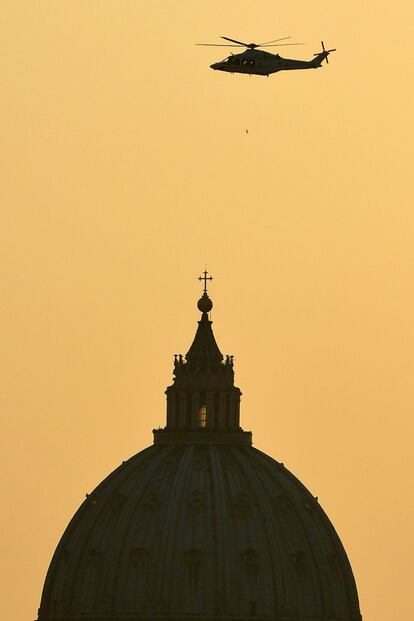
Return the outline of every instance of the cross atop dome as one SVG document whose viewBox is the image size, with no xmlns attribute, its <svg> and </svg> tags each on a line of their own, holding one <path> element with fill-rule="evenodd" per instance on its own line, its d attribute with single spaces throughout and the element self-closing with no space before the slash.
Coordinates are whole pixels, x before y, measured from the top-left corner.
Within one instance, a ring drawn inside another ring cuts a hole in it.
<svg viewBox="0 0 414 621">
<path fill-rule="evenodd" d="M 207 276 L 208 272 L 206 269 L 203 273 L 203 276 L 199 276 L 199 281 L 204 281 L 204 289 L 203 293 L 207 295 L 207 281 L 212 281 L 213 279 L 213 277 L 211 276 Z"/>
</svg>

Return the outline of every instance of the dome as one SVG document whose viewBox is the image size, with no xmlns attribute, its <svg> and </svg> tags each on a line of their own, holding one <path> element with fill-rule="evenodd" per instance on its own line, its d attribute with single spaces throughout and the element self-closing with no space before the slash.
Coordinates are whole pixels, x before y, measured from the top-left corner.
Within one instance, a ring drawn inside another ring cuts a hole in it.
<svg viewBox="0 0 414 621">
<path fill-rule="evenodd" d="M 251 446 L 190 443 L 152 446 L 125 462 L 99 485 L 78 510 L 63 536 L 51 565 L 46 583 L 39 619 L 111 618 L 130 619 L 194 616 L 202 618 L 241 618 L 309 620 L 336 619 L 359 620 L 357 595 L 350 565 L 337 534 L 315 498 L 284 466 Z"/>
<path fill-rule="evenodd" d="M 195 339 L 186 357 L 175 356 L 173 385 L 167 389 L 167 426 L 154 432 L 154 444 L 124 462 L 87 497 L 69 524 L 54 554 L 45 582 L 38 621 L 132 621 L 156 619 L 226 619 L 234 621 L 249 618 L 280 621 L 360 621 L 357 590 L 350 565 L 338 535 L 315 497 L 283 465 L 252 446 L 250 432 L 243 431 L 239 424 L 240 390 L 234 386 L 233 359 L 228 355 L 224 361 L 215 341 L 207 314 L 203 313 Z"/>
</svg>

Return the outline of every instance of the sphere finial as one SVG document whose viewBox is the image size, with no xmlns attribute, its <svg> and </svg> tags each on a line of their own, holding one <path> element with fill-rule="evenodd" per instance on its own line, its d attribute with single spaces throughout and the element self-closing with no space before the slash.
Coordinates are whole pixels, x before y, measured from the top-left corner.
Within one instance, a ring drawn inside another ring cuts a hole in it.
<svg viewBox="0 0 414 621">
<path fill-rule="evenodd" d="M 197 305 L 198 309 L 203 313 L 207 313 L 211 311 L 213 307 L 213 303 L 206 292 L 204 292 L 201 298 L 198 300 Z"/>
</svg>

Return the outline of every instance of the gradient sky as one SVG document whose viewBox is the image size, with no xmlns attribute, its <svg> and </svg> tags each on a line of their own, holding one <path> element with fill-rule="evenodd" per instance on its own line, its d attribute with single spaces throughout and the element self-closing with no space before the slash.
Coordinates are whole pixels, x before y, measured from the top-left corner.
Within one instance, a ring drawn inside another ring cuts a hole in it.
<svg viewBox="0 0 414 621">
<path fill-rule="evenodd" d="M 171 382 L 172 354 L 188 350 L 197 324 L 198 276 L 206 261 L 215 279 L 211 288 L 215 334 L 223 353 L 235 354 L 236 382 L 243 390 L 242 425 L 253 432 L 254 445 L 286 464 L 320 500 L 343 540 L 356 576 L 365 621 L 412 621 L 413 507 L 414 304 L 413 123 L 414 6 L 412 2 L 245 1 L 155 0 L 3 0 L 0 7 L 1 145 L 0 221 L 1 329 L 0 385 L 2 478 L 1 575 L 1 619 L 34 620 L 46 571 L 61 533 L 83 499 L 119 463 L 152 442 L 151 428 L 165 423 L 164 388 Z M 308 45 L 279 49 L 286 57 L 309 58 L 320 49 L 320 39 L 338 50 L 323 69 L 279 74 L 268 78 L 226 75 L 209 70 L 209 64 L 226 56 L 226 49 L 194 47 L 194 42 L 217 42 L 220 34 L 255 42 L 291 35 Z"/>
</svg>

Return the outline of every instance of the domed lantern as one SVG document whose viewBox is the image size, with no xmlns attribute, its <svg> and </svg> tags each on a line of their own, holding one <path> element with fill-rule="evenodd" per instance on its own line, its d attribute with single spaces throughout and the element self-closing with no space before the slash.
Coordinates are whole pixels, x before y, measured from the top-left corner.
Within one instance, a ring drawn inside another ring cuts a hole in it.
<svg viewBox="0 0 414 621">
<path fill-rule="evenodd" d="M 154 430 L 154 443 L 125 462 L 111 474 L 87 497 L 70 522 L 55 552 L 47 574 L 37 621 L 97 621 L 204 620 L 241 621 L 246 619 L 284 621 L 361 621 L 357 591 L 349 561 L 337 533 L 315 497 L 280 463 L 253 447 L 251 433 L 240 428 L 240 390 L 234 386 L 233 356 L 222 356 L 215 340 L 209 315 L 213 305 L 207 291 L 208 275 L 204 272 L 204 293 L 197 305 L 202 314 L 194 340 L 186 356 L 176 355 L 174 361 L 174 382 L 167 389 L 167 420 L 165 428 Z"/>
</svg>

